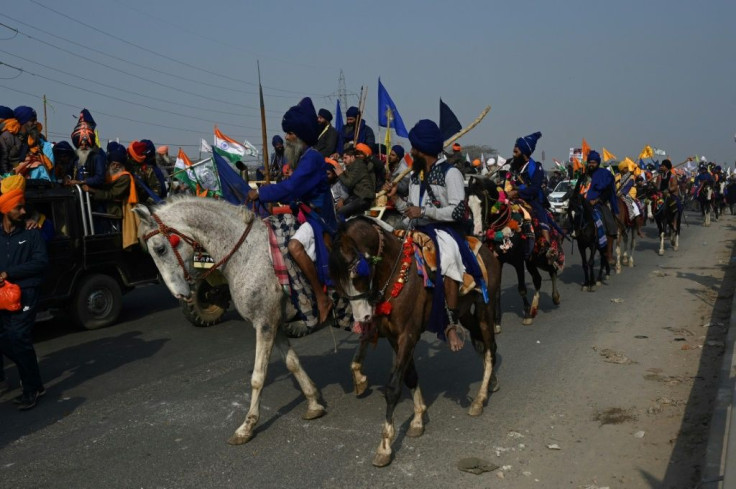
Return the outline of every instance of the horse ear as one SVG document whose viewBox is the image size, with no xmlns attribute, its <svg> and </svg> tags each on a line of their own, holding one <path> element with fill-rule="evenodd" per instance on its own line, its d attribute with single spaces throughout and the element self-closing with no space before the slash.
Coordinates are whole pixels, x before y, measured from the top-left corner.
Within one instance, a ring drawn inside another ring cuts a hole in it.
<svg viewBox="0 0 736 489">
<path fill-rule="evenodd" d="M 136 204 L 131 210 L 142 220 L 140 221 L 151 222 L 152 220 L 150 210 L 145 206 L 140 204 Z"/>
</svg>

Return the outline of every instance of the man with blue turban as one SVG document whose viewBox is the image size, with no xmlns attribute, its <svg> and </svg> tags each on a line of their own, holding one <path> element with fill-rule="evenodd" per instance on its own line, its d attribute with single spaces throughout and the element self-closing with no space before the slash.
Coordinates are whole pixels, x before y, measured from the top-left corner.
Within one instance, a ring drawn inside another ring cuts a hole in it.
<svg viewBox="0 0 736 489">
<path fill-rule="evenodd" d="M 545 178 L 545 173 L 541 163 L 535 161 L 531 156 L 535 150 L 538 139 L 542 137 L 542 132 L 536 132 L 527 136 L 518 138 L 513 149 L 513 159 L 511 165 L 511 170 L 513 177 L 514 191 L 510 192 L 511 199 L 516 195 L 529 204 L 532 209 L 533 217 L 537 219 L 544 243 L 544 247 L 548 249 L 554 244 L 550 238 L 550 228 L 552 224 L 547 208 L 549 205 L 543 189 Z"/>
<path fill-rule="evenodd" d="M 404 225 L 413 224 L 414 228 L 427 234 L 434 242 L 438 251 L 438 275 L 435 279 L 431 317 L 427 329 L 438 334 L 441 339 L 446 339 L 451 351 L 459 351 L 463 346 L 463 340 L 457 331 L 462 331 L 457 310 L 459 288 L 466 270 L 473 276 L 477 284 L 482 284 L 479 267 L 464 238 L 465 200 L 465 187 L 462 173 L 446 160 L 443 150 L 443 139 L 439 128 L 435 122 L 425 119 L 418 122 L 409 133 L 413 161 L 407 199 L 397 196 L 398 186 L 393 186 L 387 195 L 393 200 L 396 209 L 405 216 Z"/>
<path fill-rule="evenodd" d="M 285 157 L 284 142 L 281 136 L 277 135 L 273 135 L 272 142 L 273 152 L 270 159 L 269 166 L 270 179 L 273 183 L 280 181 L 283 176 L 282 169 L 288 162 Z"/>
<path fill-rule="evenodd" d="M 364 143 L 373 148 L 375 144 L 375 136 L 373 130 L 366 124 L 365 120 L 361 118 L 361 112 L 357 107 L 351 106 L 346 112 L 346 118 L 345 123 L 342 129 L 342 140 L 345 145 L 351 143 L 355 145 L 359 143 Z M 342 152 L 344 148 L 337 148 L 338 152 Z M 357 132 L 357 139 L 356 136 L 356 126 L 358 127 Z"/>
<path fill-rule="evenodd" d="M 334 305 L 322 287 L 329 284 L 328 257 L 325 236 L 332 237 L 336 231 L 337 223 L 330 186 L 327 177 L 325 158 L 313 148 L 317 141 L 319 134 L 315 109 L 310 98 L 304 98 L 299 104 L 290 108 L 282 118 L 282 128 L 286 135 L 285 152 L 286 160 L 293 170 L 291 177 L 278 183 L 262 186 L 258 189 L 249 191 L 248 201 L 259 200 L 265 203 L 281 202 L 290 204 L 295 215 L 301 211 L 307 221 L 300 225 L 288 244 L 289 254 L 303 272 L 313 289 L 319 312 L 319 323 L 324 323 Z"/>
<path fill-rule="evenodd" d="M 598 152 L 591 150 L 587 157 L 586 182 L 581 185 L 584 190 L 584 197 L 593 207 L 595 219 L 602 222 L 606 237 L 606 258 L 612 265 L 612 247 L 618 233 L 618 227 L 614 217 L 619 212 L 616 194 L 616 185 L 614 176 L 609 170 L 600 167 L 601 158 Z"/>
</svg>

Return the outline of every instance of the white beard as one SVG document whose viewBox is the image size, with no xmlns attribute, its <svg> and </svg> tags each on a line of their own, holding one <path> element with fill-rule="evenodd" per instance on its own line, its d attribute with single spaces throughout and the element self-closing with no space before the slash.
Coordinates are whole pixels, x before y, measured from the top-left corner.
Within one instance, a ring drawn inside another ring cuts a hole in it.
<svg viewBox="0 0 736 489">
<path fill-rule="evenodd" d="M 76 153 L 79 159 L 79 166 L 84 166 L 89 155 L 91 151 L 91 148 L 88 149 L 78 149 L 77 148 Z"/>
</svg>

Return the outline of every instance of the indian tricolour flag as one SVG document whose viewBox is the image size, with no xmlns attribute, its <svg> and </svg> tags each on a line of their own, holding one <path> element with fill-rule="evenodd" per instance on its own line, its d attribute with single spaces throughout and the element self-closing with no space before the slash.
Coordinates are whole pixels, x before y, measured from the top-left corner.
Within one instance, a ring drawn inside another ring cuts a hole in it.
<svg viewBox="0 0 736 489">
<path fill-rule="evenodd" d="M 257 150 L 249 142 L 247 147 L 224 134 L 215 126 L 213 151 L 215 151 L 233 165 L 238 161 L 244 161 L 247 156 L 257 156 Z"/>
<path fill-rule="evenodd" d="M 181 182 L 193 190 L 196 190 L 196 177 L 191 168 L 192 162 L 180 147 L 176 160 L 173 174 L 174 178 Z"/>
</svg>

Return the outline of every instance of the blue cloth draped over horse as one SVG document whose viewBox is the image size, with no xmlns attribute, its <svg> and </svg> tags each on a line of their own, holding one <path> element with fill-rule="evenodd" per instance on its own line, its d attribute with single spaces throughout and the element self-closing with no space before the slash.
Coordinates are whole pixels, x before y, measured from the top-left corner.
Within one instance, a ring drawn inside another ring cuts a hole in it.
<svg viewBox="0 0 736 489">
<path fill-rule="evenodd" d="M 427 330 L 436 333 L 441 340 L 445 340 L 445 329 L 449 319 L 445 301 L 444 282 L 441 272 L 441 258 L 436 230 L 446 231 L 458 244 L 463 264 L 467 273 L 471 275 L 483 294 L 484 302 L 489 303 L 489 297 L 486 283 L 477 260 L 464 235 L 458 232 L 452 224 L 444 223 L 434 223 L 416 227 L 417 230 L 426 234 L 431 238 L 437 251 L 436 260 L 436 268 L 434 282 L 434 290 L 432 300 L 432 307 Z"/>
</svg>

